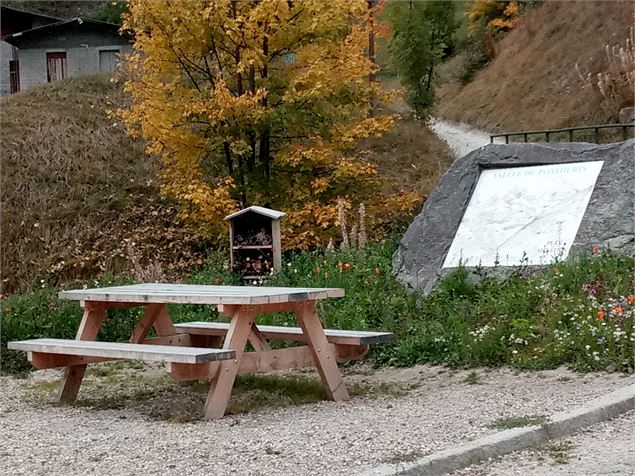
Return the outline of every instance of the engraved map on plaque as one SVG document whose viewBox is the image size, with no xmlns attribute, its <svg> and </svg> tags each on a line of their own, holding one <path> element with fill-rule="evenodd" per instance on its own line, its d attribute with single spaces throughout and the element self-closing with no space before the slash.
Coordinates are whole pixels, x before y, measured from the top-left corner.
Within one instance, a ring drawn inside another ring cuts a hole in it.
<svg viewBox="0 0 635 476">
<path fill-rule="evenodd" d="M 514 266 L 522 264 L 537 265 L 549 264 L 556 258 L 566 258 L 577 233 L 604 161 L 593 161 L 552 165 L 526 166 L 509 168 L 487 169 L 482 171 L 463 217 L 444 262 L 443 268 L 457 267 L 460 263 L 466 266 Z"/>
</svg>

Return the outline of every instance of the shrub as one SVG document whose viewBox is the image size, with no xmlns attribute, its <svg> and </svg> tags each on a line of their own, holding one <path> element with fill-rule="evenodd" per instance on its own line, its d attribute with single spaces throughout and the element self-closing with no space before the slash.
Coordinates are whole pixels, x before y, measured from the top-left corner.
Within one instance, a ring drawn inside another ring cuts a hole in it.
<svg viewBox="0 0 635 476">
<path fill-rule="evenodd" d="M 325 327 L 361 330 L 387 330 L 395 333 L 395 342 L 371 347 L 370 358 L 378 365 L 408 366 L 425 362 L 458 366 L 509 366 L 525 369 L 550 368 L 564 364 L 578 370 L 633 371 L 635 300 L 632 288 L 633 260 L 605 250 L 560 261 L 530 275 L 526 268 L 519 268 L 503 277 L 482 272 L 476 284 L 466 269 L 459 269 L 445 278 L 437 289 L 427 296 L 407 291 L 391 272 L 391 258 L 397 244 L 393 239 L 380 244 L 370 244 L 363 250 L 342 250 L 326 254 L 317 251 L 286 254 L 282 270 L 266 283 L 272 286 L 337 287 L 346 289 L 346 298 L 320 301 L 319 310 Z M 3 303 L 2 347 L 9 341 L 43 336 L 73 338 L 82 312 L 77 304 L 56 300 L 52 289 L 44 288 L 30 294 L 9 296 Z M 203 270 L 190 277 L 187 282 L 201 284 L 239 284 L 239 278 L 228 270 L 224 257 L 215 253 L 206 263 Z M 126 340 L 141 310 L 120 309 L 111 312 L 99 339 Z M 207 305 L 169 306 L 173 319 L 177 322 L 218 318 Z M 286 312 L 258 317 L 261 324 L 297 325 L 295 317 Z M 8 358 L 5 352 L 2 363 L 3 370 L 24 369 L 24 360 Z M 96 284 L 106 285 L 130 281 L 123 279 L 113 281 L 111 277 Z"/>
<path fill-rule="evenodd" d="M 597 92 L 602 96 L 604 105 L 610 109 L 618 109 L 633 105 L 633 91 L 635 87 L 635 51 L 634 44 L 635 38 L 632 26 L 623 46 L 611 46 L 605 44 L 603 64 L 599 71 L 582 70 L 578 63 L 575 66 L 580 80 L 584 88 Z"/>
</svg>

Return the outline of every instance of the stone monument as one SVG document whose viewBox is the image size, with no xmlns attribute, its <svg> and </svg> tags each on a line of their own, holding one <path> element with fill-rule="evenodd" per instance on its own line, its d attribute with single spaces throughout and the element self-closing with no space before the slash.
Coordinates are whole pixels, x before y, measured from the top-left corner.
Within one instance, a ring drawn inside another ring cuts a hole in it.
<svg viewBox="0 0 635 476">
<path fill-rule="evenodd" d="M 614 144 L 601 145 L 582 143 L 517 143 L 505 145 L 492 144 L 478 149 L 455 161 L 426 201 L 422 210 L 405 233 L 393 258 L 393 270 L 401 281 L 417 290 L 429 292 L 443 276 L 458 266 L 506 269 L 519 265 L 540 266 L 579 252 L 590 251 L 596 244 L 635 256 L 635 139 Z"/>
</svg>

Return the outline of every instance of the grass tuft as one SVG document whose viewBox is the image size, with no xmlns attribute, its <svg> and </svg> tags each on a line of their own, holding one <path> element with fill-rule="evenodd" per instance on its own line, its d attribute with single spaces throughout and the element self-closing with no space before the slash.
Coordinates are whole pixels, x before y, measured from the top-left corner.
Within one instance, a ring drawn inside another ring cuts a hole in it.
<svg viewBox="0 0 635 476">
<path fill-rule="evenodd" d="M 487 428 L 501 430 L 537 425 L 542 425 L 547 421 L 547 417 L 543 415 L 530 415 L 528 416 L 521 416 L 501 418 L 487 424 Z"/>
<path fill-rule="evenodd" d="M 573 446 L 570 441 L 565 440 L 561 441 L 552 443 L 547 446 L 547 451 L 549 455 L 556 464 L 565 464 L 569 463 L 570 457 L 570 452 Z"/>
<path fill-rule="evenodd" d="M 475 371 L 471 371 L 466 377 L 464 381 L 466 383 L 473 385 L 482 383 L 480 377 L 480 375 Z"/>
</svg>

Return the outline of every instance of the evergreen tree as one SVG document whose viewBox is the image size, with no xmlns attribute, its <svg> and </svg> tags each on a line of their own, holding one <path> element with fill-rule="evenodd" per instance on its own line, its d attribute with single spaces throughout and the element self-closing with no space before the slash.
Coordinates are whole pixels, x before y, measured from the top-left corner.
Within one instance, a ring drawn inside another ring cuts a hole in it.
<svg viewBox="0 0 635 476">
<path fill-rule="evenodd" d="M 453 46 L 453 36 L 458 26 L 455 16 L 456 3 L 439 0 L 423 1 L 410 0 L 406 2 L 394 2 L 389 5 L 389 16 L 392 26 L 392 40 L 390 46 L 391 57 L 397 68 L 402 84 L 406 89 L 406 100 L 417 119 L 426 120 L 429 116 L 434 100 L 434 75 L 436 67 Z"/>
</svg>

